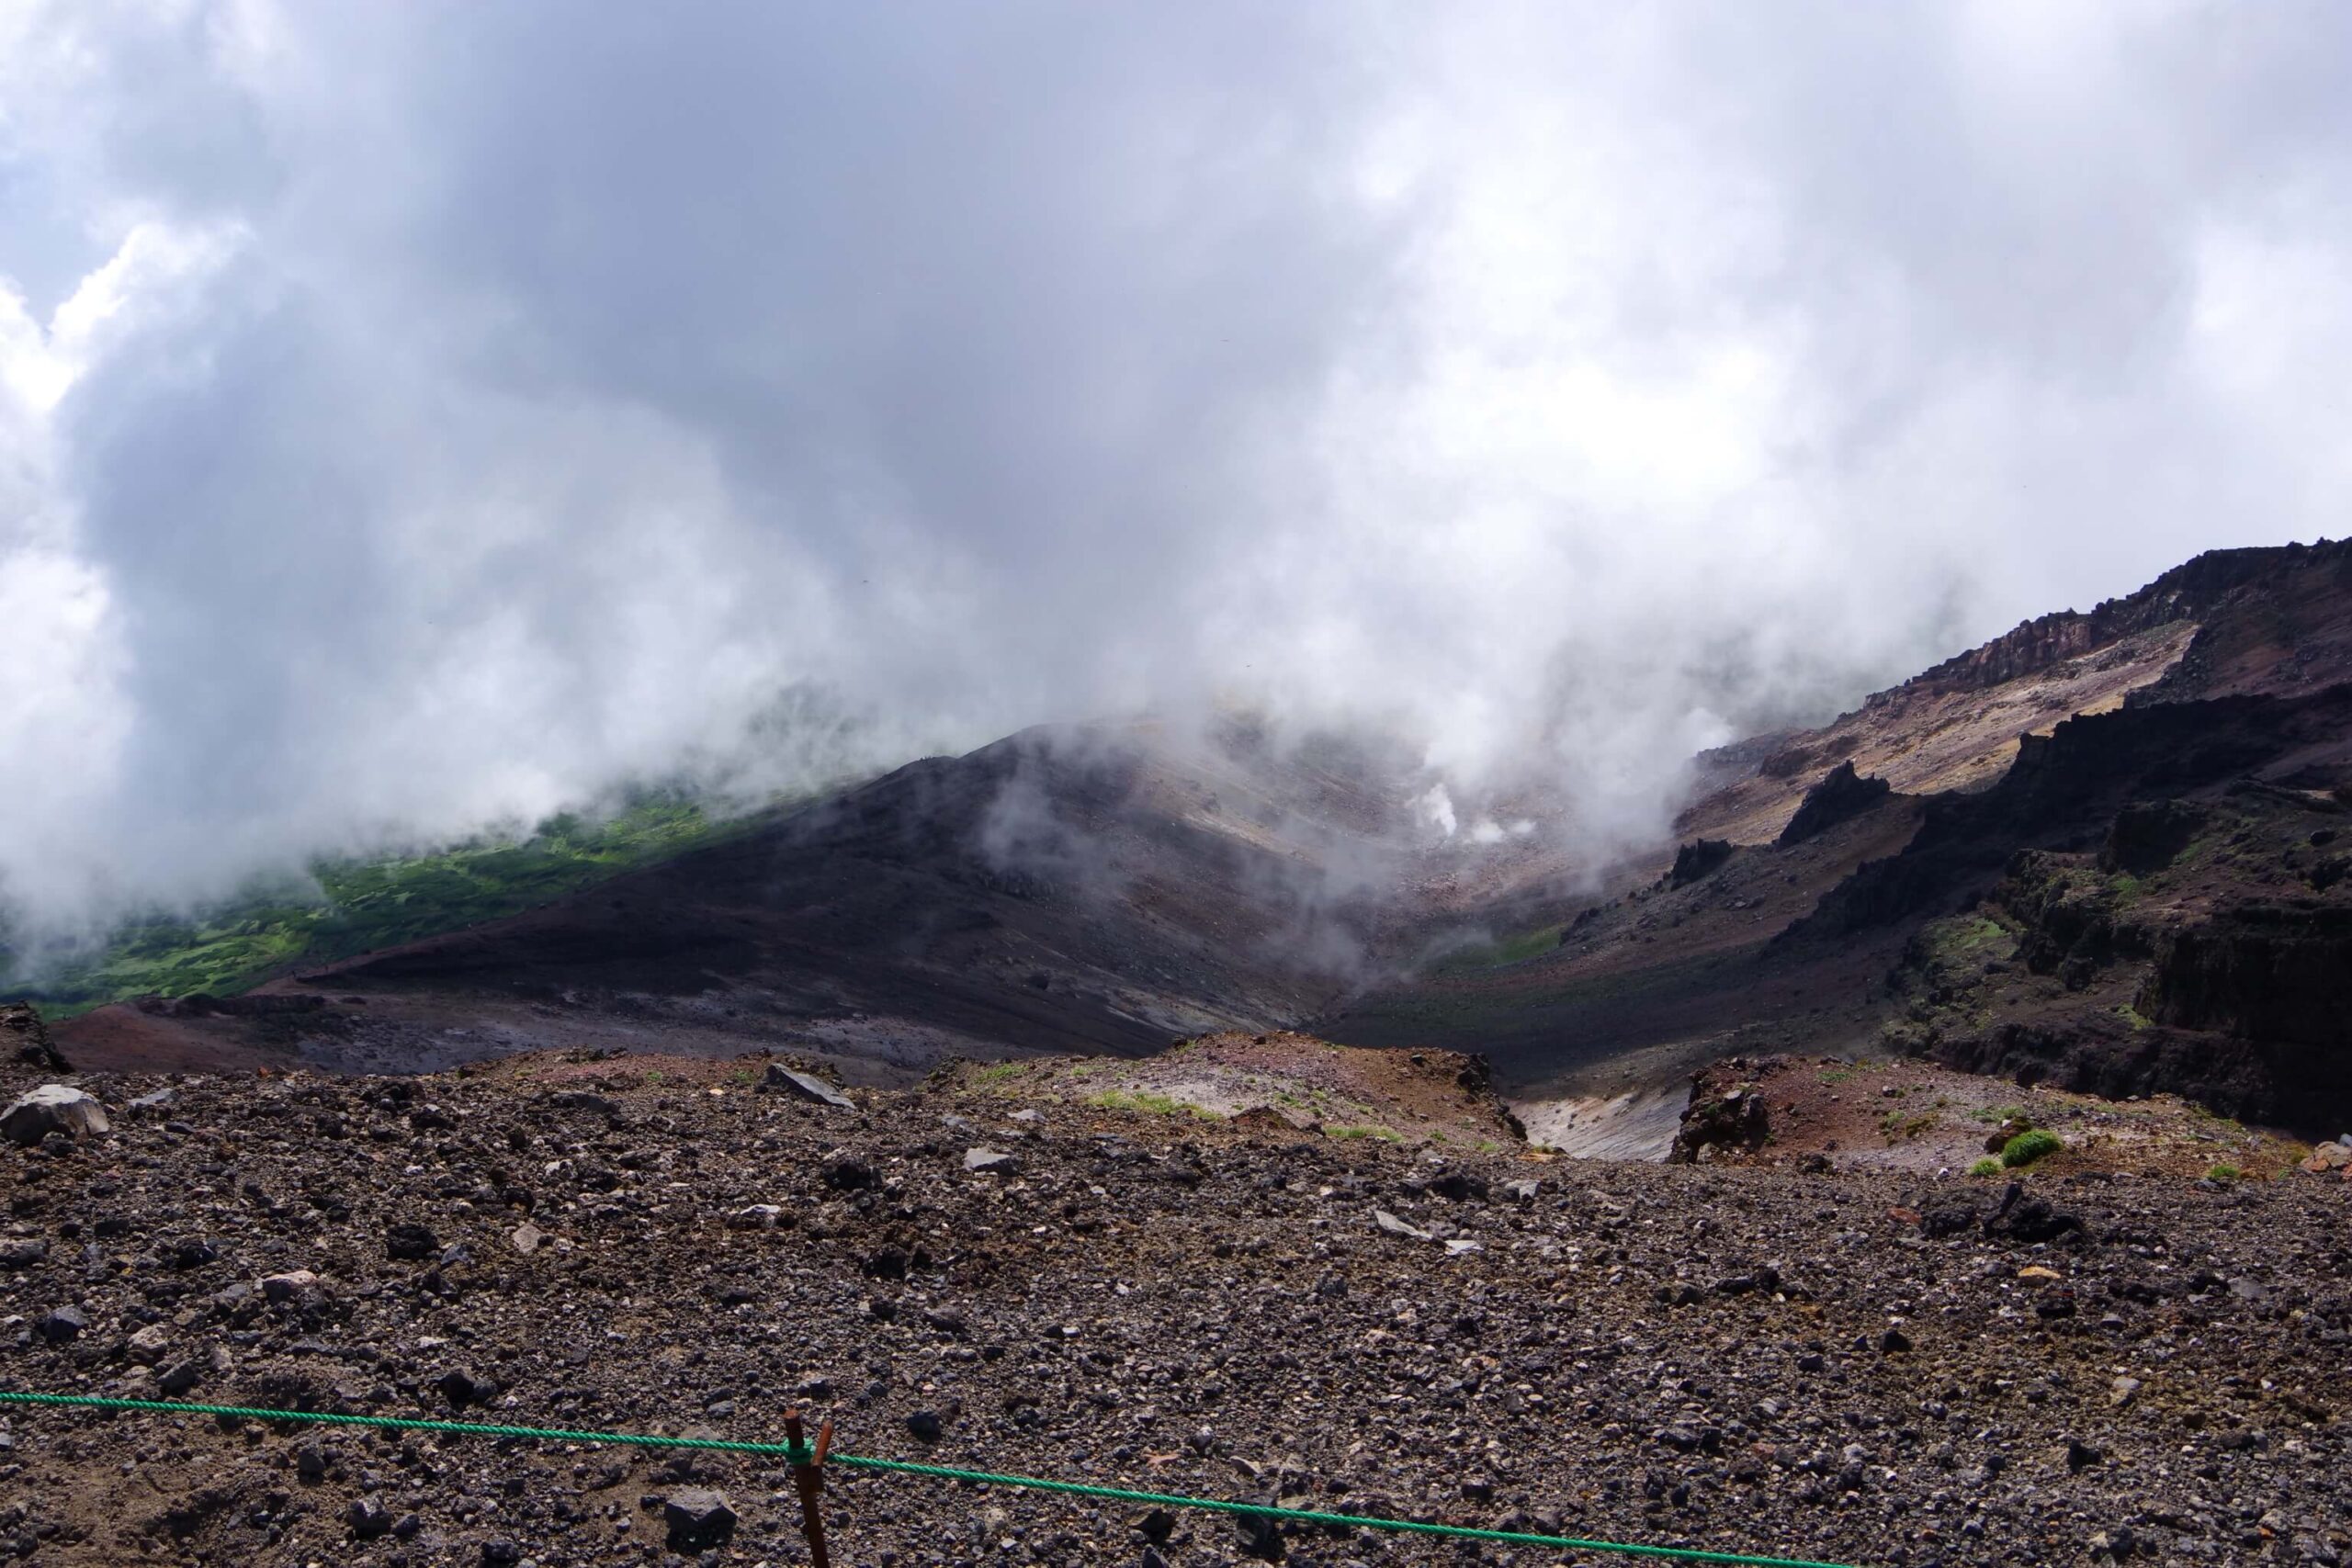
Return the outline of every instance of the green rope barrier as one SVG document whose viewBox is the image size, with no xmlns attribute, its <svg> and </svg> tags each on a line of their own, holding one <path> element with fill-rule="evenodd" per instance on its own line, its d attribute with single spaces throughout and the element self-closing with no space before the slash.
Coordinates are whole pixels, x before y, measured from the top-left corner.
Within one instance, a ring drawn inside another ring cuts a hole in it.
<svg viewBox="0 0 2352 1568">
<path fill-rule="evenodd" d="M 1371 1529 L 1758 1568 L 1848 1568 L 1845 1564 L 1664 1546 L 1635 1544 L 1308 1510 L 1001 1473 L 836 1452 L 827 1455 L 831 1465 L 1306 1524 Z M 814 1459 L 814 1445 L 521 1427 L 494 1424 L 48 1393 L 0 1390 L 0 1404 L 283 1421 L 488 1437 L 696 1450 L 774 1457 L 799 1466 Z"/>
</svg>

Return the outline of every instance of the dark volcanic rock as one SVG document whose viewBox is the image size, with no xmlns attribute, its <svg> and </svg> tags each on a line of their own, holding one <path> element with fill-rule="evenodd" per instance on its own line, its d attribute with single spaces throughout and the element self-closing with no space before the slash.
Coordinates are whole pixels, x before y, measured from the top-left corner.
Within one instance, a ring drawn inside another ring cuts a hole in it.
<svg viewBox="0 0 2352 1568">
<path fill-rule="evenodd" d="M 0 1054 L 38 1070 L 55 1073 L 71 1073 L 74 1068 L 53 1045 L 44 1021 L 33 1007 L 21 1003 L 0 1003 Z"/>
<path fill-rule="evenodd" d="M 1839 763 L 1809 790 L 1776 841 L 1782 848 L 1798 845 L 1883 803 L 1891 794 L 1891 784 L 1883 778 L 1860 776 L 1851 760 Z"/>
<path fill-rule="evenodd" d="M 1669 1163 L 1695 1163 L 1708 1148 L 1722 1147 L 1750 1151 L 1761 1147 L 1770 1136 L 1770 1112 L 1764 1100 L 1751 1085 L 1738 1085 L 1718 1095 L 1697 1096 L 1683 1113 L 1668 1157 Z"/>
<path fill-rule="evenodd" d="M 1668 886 L 1675 888 L 1687 886 L 1703 879 L 1723 865 L 1735 853 L 1735 846 L 1727 840 L 1702 839 L 1681 844 L 1667 877 Z"/>
<path fill-rule="evenodd" d="M 725 1546 L 731 1539 L 739 1523 L 736 1513 L 718 1492 L 701 1488 L 689 1488 L 670 1492 L 662 1503 L 667 1545 L 674 1551 L 697 1551 Z"/>
<path fill-rule="evenodd" d="M 2098 855 L 2099 868 L 2143 877 L 2165 867 L 2192 841 L 2211 819 L 2208 811 L 2186 802 L 2169 799 L 2128 804 L 2119 812 Z"/>
<path fill-rule="evenodd" d="M 421 1224 L 410 1222 L 398 1224 L 388 1228 L 384 1246 L 385 1255 L 389 1259 L 413 1261 L 433 1258 L 441 1250 L 441 1244 L 432 1230 Z"/>
</svg>

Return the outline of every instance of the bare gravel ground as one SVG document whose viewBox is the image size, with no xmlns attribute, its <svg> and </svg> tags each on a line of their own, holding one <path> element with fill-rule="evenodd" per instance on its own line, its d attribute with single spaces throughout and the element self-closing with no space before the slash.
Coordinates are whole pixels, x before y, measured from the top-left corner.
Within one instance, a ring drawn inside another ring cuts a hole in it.
<svg viewBox="0 0 2352 1568">
<path fill-rule="evenodd" d="M 856 1089 L 852 1111 L 754 1088 L 764 1063 L 538 1059 L 422 1079 L 85 1077 L 113 1131 L 0 1150 L 0 1381 L 18 1388 L 774 1439 L 795 1402 L 834 1414 L 845 1450 L 1312 1506 L 1867 1563 L 2341 1562 L 2352 1547 L 2352 1182 L 2302 1178 L 2219 1186 L 2085 1171 L 2004 1185 L 1907 1173 L 1611 1164 L 1329 1136 L 1016 1096 L 962 1077 L 910 1092 Z M 31 1564 L 804 1562 L 786 1472 L 748 1459 L 19 1409 L 0 1437 L 0 1550 Z M 1222 1564 L 1282 1552 L 1295 1564 L 1558 1563 L 1561 1553 L 1312 1531 L 1252 1541 L 1230 1520 L 835 1471 L 830 1486 L 841 1563 Z M 735 1519 L 723 1543 L 669 1537 L 664 1503 L 695 1488 L 718 1492 Z"/>
</svg>

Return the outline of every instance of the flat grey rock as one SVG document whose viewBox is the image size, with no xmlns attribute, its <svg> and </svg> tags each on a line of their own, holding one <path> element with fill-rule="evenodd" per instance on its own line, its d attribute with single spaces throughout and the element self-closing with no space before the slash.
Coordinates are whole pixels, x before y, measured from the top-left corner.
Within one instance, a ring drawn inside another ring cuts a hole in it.
<svg viewBox="0 0 2352 1568">
<path fill-rule="evenodd" d="M 764 1080 L 765 1088 L 786 1090 L 806 1100 L 835 1108 L 854 1111 L 856 1103 L 839 1089 L 817 1077 L 773 1063 L 767 1067 Z"/>
</svg>

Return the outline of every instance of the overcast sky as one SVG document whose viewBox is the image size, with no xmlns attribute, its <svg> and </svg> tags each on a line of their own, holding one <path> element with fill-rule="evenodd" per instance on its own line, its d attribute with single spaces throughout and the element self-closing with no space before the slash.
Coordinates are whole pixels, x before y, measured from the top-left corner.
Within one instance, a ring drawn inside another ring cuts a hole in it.
<svg viewBox="0 0 2352 1568">
<path fill-rule="evenodd" d="M 0 3 L 0 874 L 20 906 L 60 917 L 127 896 L 195 897 L 311 849 L 536 813 L 730 742 L 780 689 L 809 682 L 878 717 L 882 753 L 979 740 L 1020 723 L 1227 697 L 1396 723 L 1465 778 L 1503 760 L 1543 767 L 1599 822 L 1655 822 L 1688 752 L 1782 713 L 1835 705 L 2031 615 L 2125 592 L 2199 548 L 2343 533 L 2352 488 L 2352 8 L 2339 4 L 1696 5 L 1073 5 L 28 4 Z"/>
</svg>

